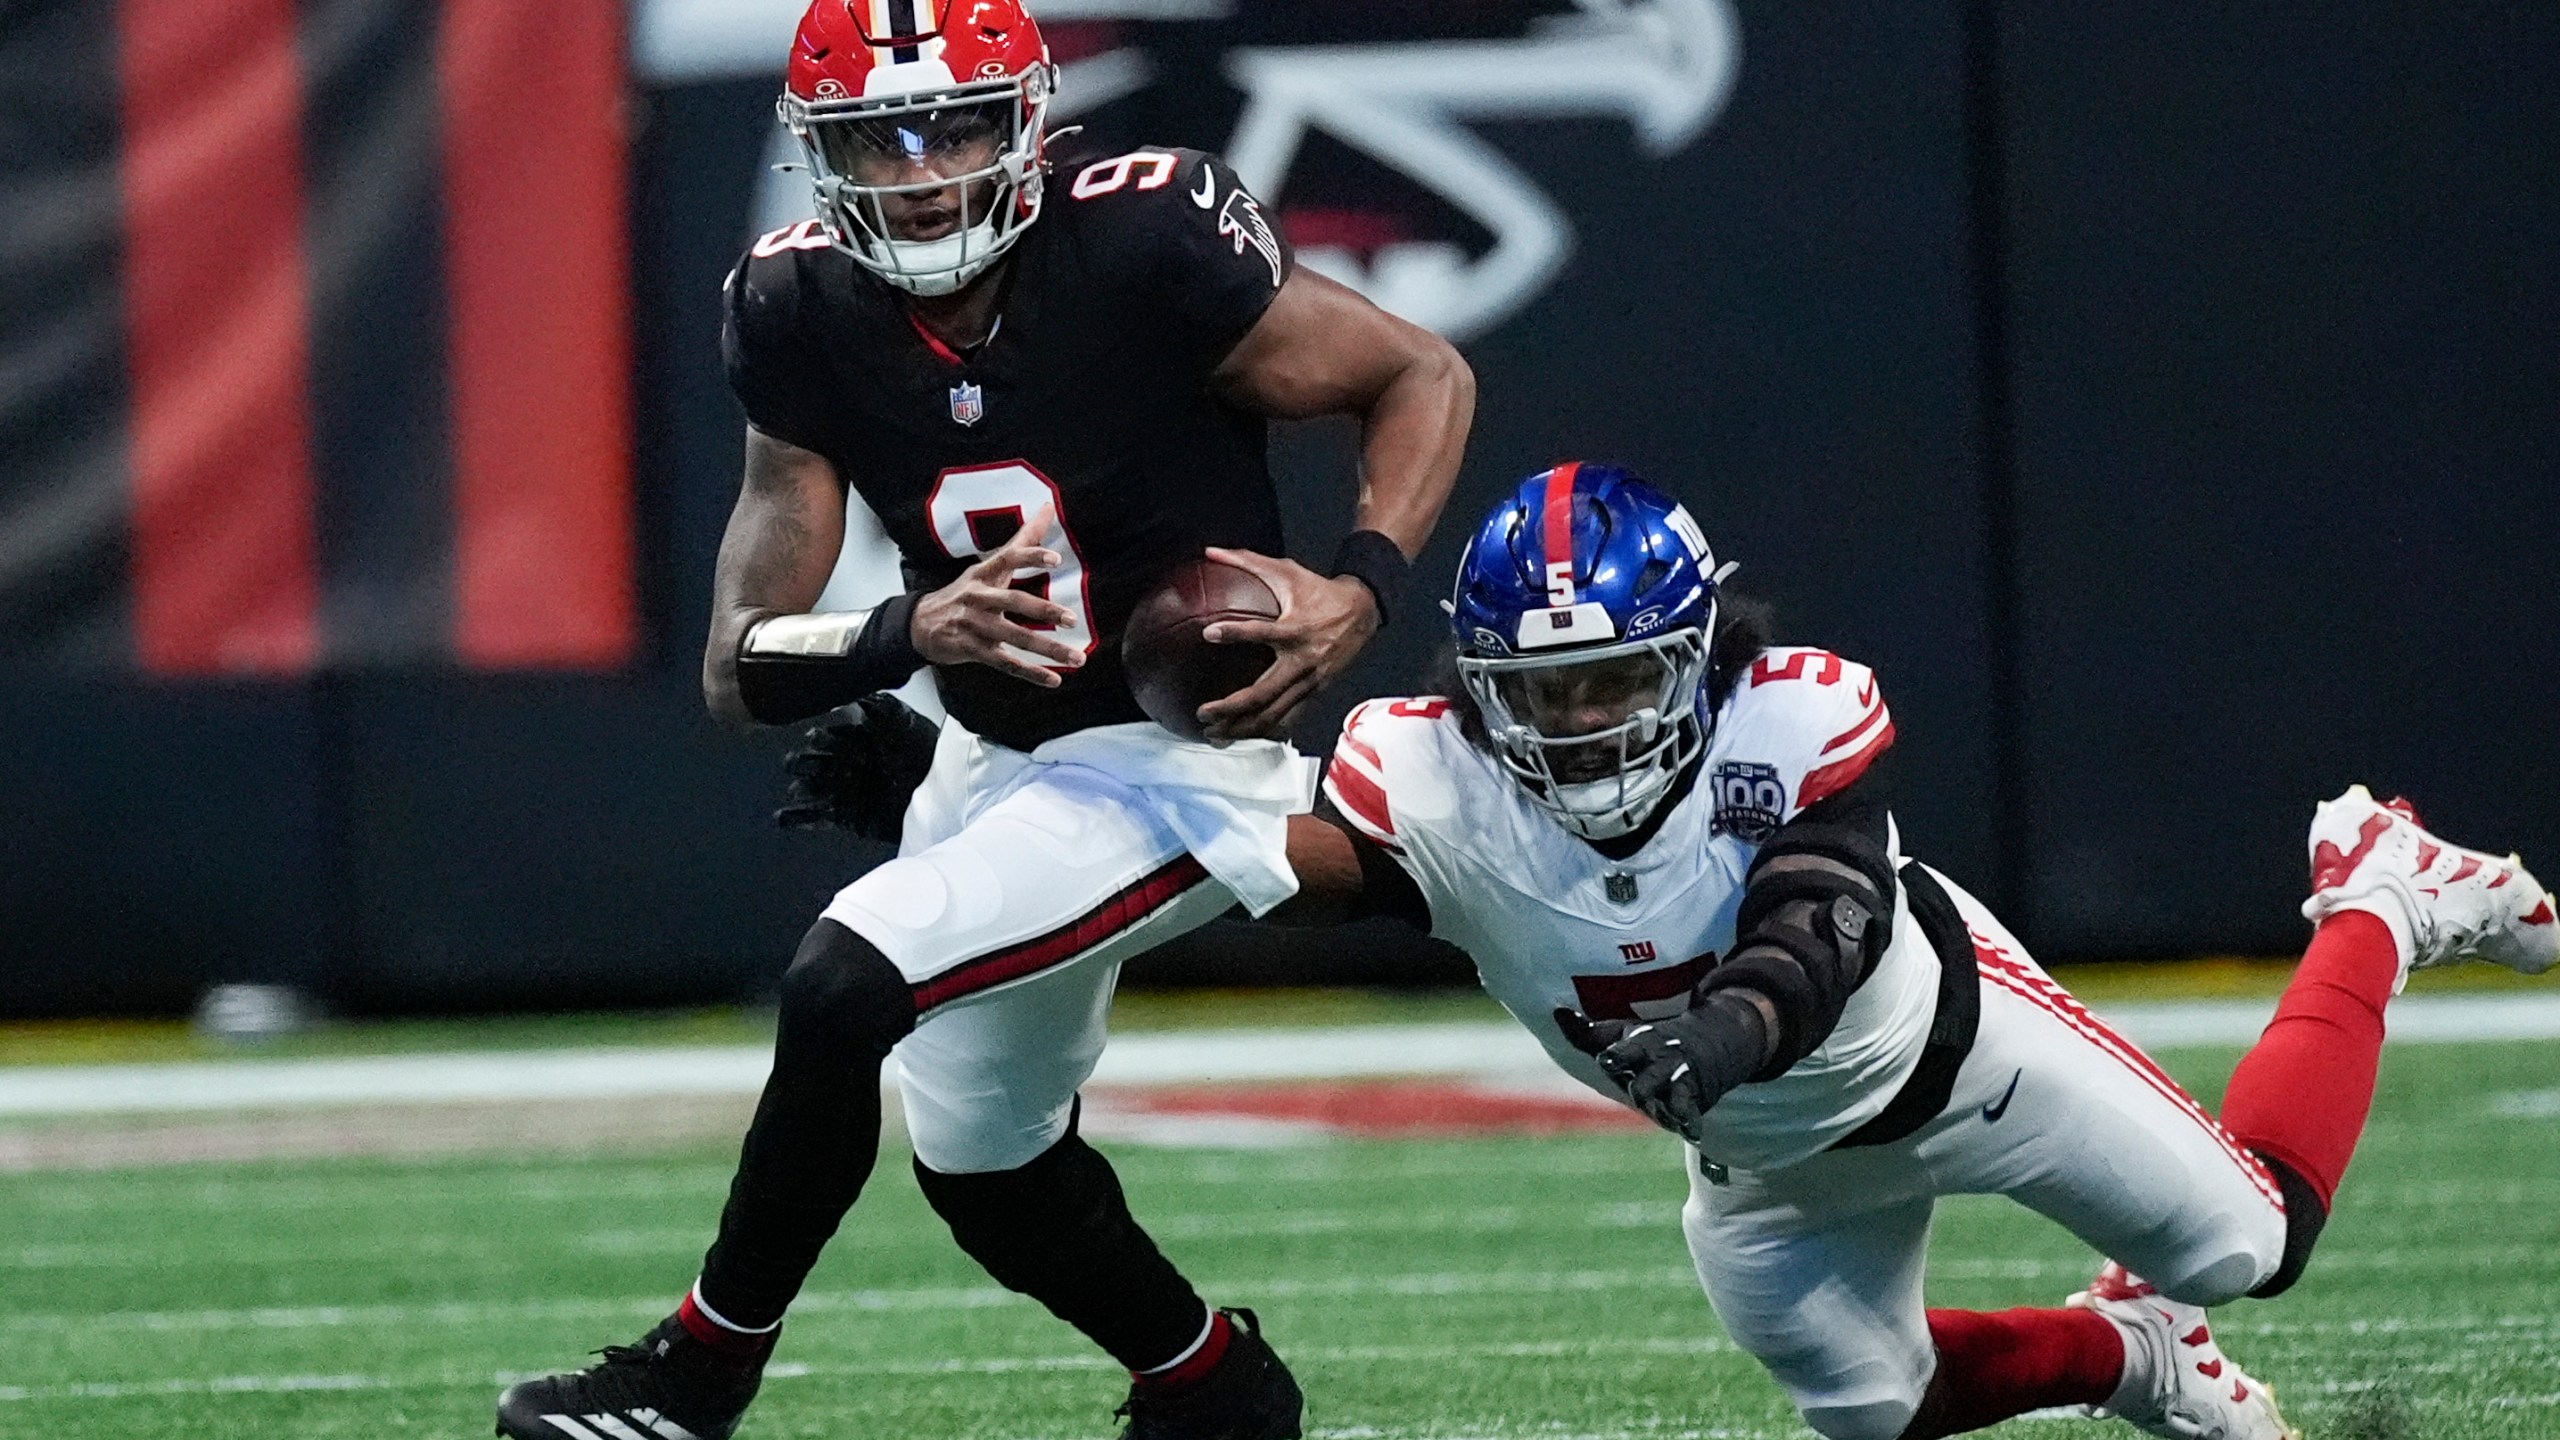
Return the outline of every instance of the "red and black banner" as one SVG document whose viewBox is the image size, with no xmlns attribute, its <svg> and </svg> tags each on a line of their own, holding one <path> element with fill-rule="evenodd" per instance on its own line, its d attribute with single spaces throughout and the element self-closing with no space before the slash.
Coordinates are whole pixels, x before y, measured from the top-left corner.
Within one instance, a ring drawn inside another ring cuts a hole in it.
<svg viewBox="0 0 2560 1440">
<path fill-rule="evenodd" d="M 635 649 L 623 9 L 619 0 L 19 0 L 0 37 L 0 498 L 0 648 L 28 662 L 179 677 L 293 675 L 328 666 L 618 667 Z"/>
</svg>

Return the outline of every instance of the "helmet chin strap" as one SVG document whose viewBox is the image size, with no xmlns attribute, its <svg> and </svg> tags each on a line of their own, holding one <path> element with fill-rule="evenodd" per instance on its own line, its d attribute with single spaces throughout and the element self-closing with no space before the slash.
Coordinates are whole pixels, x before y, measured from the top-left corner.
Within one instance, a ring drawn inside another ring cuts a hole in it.
<svg viewBox="0 0 2560 1440">
<path fill-rule="evenodd" d="M 977 224 L 931 241 L 901 241 L 884 238 L 875 243 L 887 252 L 880 275 L 887 282 L 916 295 L 930 297 L 953 293 L 985 271 L 1001 252 L 993 245 L 997 226 L 993 216 Z M 962 259 L 975 249 L 980 258 L 964 264 Z"/>
<path fill-rule="evenodd" d="M 1584 838 L 1595 840 L 1615 840 L 1639 830 L 1653 814 L 1673 777 L 1659 770 L 1632 784 L 1624 777 L 1554 786 L 1561 816 L 1567 817 L 1568 826 Z M 1584 798 L 1578 792 L 1591 792 L 1594 800 L 1605 785 L 1612 803 L 1587 807 L 1566 803 L 1570 799 Z"/>
</svg>

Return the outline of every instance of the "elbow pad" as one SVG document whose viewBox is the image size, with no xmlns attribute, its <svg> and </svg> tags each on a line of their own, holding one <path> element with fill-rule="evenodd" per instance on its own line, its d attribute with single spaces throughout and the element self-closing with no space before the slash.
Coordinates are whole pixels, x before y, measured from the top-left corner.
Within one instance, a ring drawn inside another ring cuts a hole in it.
<svg viewBox="0 0 2560 1440">
<path fill-rule="evenodd" d="M 1783 828 L 1753 862 L 1737 922 L 1738 945 L 1730 957 L 1707 975 L 1702 990 L 1747 987 L 1768 996 L 1777 1012 L 1780 1030 L 1776 1052 L 1753 1080 L 1774 1079 L 1821 1045 L 1833 1031 L 1850 997 L 1871 972 L 1890 942 L 1897 882 L 1886 847 L 1862 827 L 1797 823 Z"/>
<path fill-rule="evenodd" d="M 752 626 L 742 638 L 737 663 L 738 697 L 752 719 L 764 724 L 786 724 L 831 711 L 866 694 L 900 685 L 924 665 L 909 633 L 914 597 L 902 594 L 873 609 L 771 617 Z"/>
<path fill-rule="evenodd" d="M 1798 821 L 1782 828 L 1758 854 L 1746 875 L 1745 892 L 1737 917 L 1737 934 L 1746 942 L 1784 909 L 1808 901 L 1818 910 L 1840 900 L 1849 901 L 1868 917 L 1859 927 L 1860 968 L 1856 978 L 1862 981 L 1890 942 L 1898 875 L 1883 837 L 1862 826 Z"/>
</svg>

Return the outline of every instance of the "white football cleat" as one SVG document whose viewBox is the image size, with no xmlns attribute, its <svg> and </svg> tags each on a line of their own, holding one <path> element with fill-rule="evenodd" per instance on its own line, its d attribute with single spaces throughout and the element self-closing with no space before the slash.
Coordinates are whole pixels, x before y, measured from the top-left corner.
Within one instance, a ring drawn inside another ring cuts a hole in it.
<svg viewBox="0 0 2560 1440">
<path fill-rule="evenodd" d="M 2100 1270 L 2087 1289 L 2068 1297 L 2066 1306 L 2094 1310 L 2114 1322 L 2125 1337 L 2126 1364 L 2118 1389 L 2103 1406 L 2085 1407 L 2091 1416 L 2119 1418 L 2152 1435 L 2178 1440 L 2302 1440 L 2301 1432 L 2282 1419 L 2270 1388 L 2241 1371 L 2215 1344 L 2204 1309 L 2172 1300 L 2112 1261 Z"/>
<path fill-rule="evenodd" d="M 2407 800 L 2377 802 L 2363 785 L 2352 785 L 2339 798 L 2318 804 L 2308 837 L 2312 893 L 2301 912 L 2315 924 L 2342 910 L 2359 909 L 2378 915 L 2405 942 L 2406 972 L 2478 960 L 2539 976 L 2560 963 L 2560 928 L 2550 895 L 2513 854 L 2499 857 L 2450 845 L 2426 831 Z"/>
</svg>

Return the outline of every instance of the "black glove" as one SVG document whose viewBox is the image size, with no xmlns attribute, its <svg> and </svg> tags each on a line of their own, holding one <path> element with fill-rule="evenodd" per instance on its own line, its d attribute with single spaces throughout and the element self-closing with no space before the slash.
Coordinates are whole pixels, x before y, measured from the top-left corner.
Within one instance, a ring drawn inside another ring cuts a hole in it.
<svg viewBox="0 0 2560 1440">
<path fill-rule="evenodd" d="M 1632 1104 L 1662 1127 L 1696 1144 L 1705 1114 L 1724 1094 L 1759 1070 L 1768 1045 L 1768 1021 L 1756 1002 L 1736 990 L 1727 989 L 1711 992 L 1682 1014 L 1658 1021 L 1593 1020 L 1576 1011 L 1558 1008 L 1554 1019 L 1570 1045 L 1594 1057 L 1603 1073 L 1626 1092 Z"/>
<path fill-rule="evenodd" d="M 909 798 L 929 772 L 940 728 L 887 692 L 873 692 L 824 716 L 807 730 L 802 745 L 787 757 L 784 768 L 792 778 L 774 822 L 786 828 L 831 826 L 891 844 L 898 843 Z"/>
</svg>

